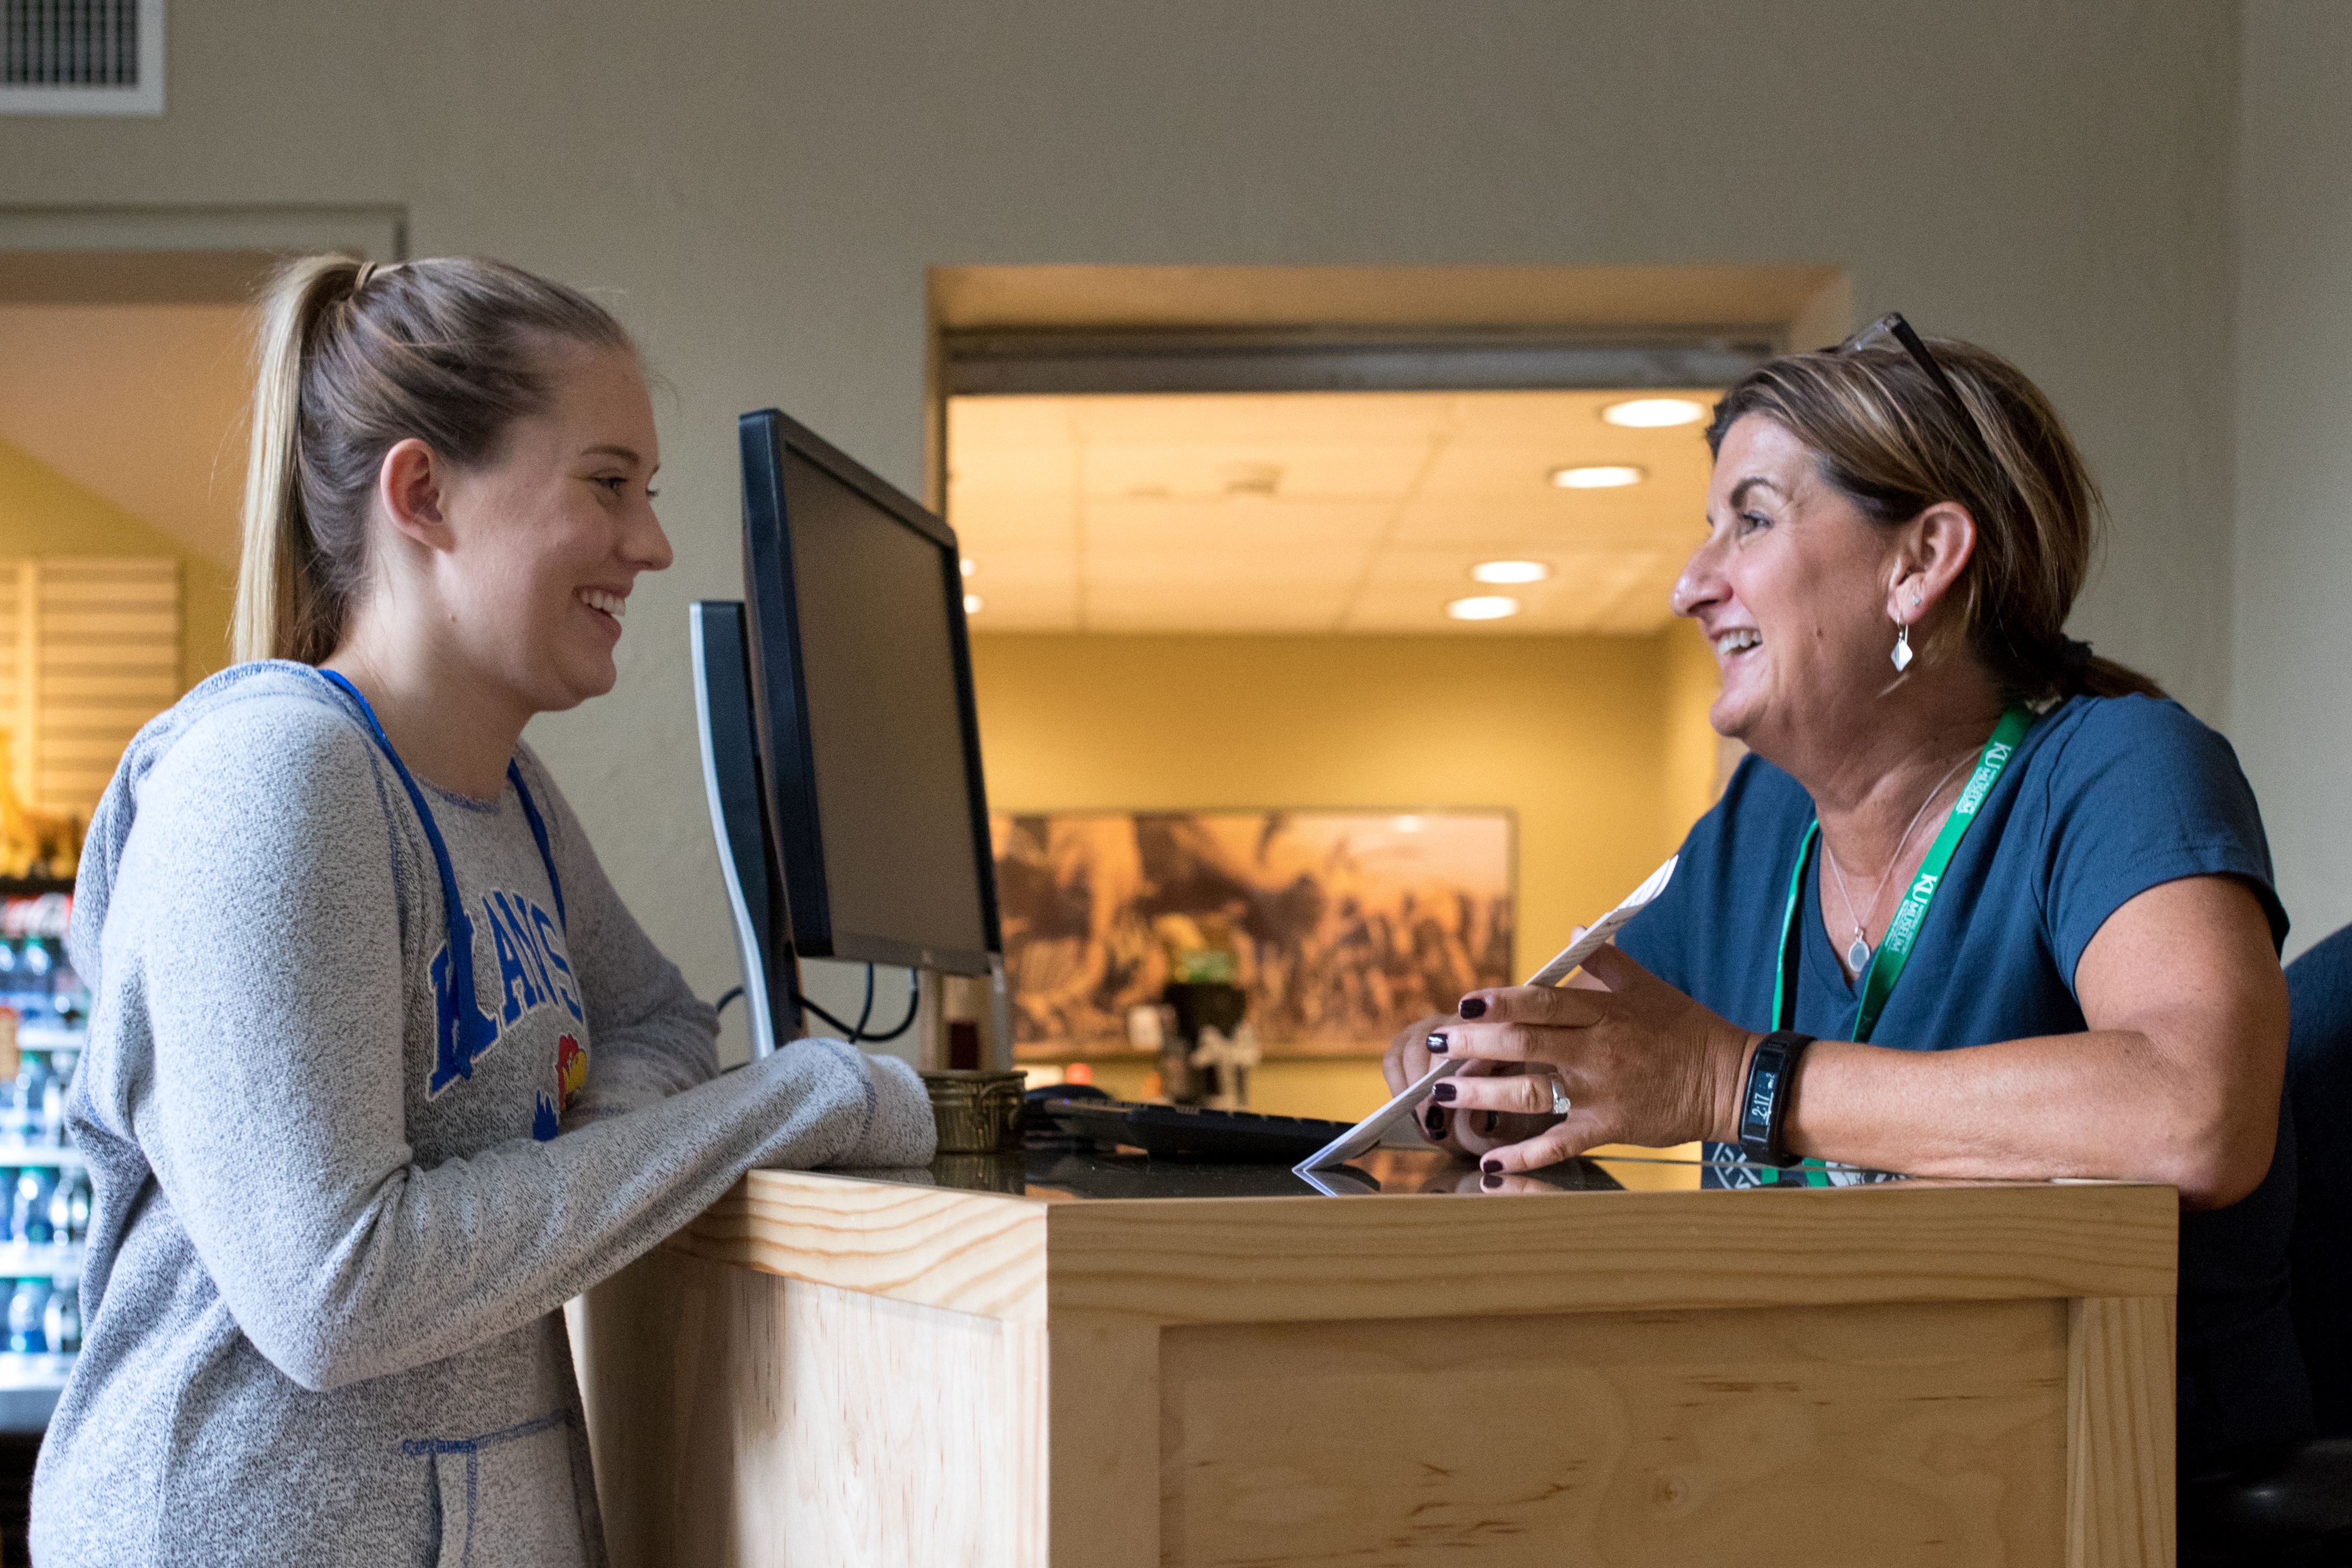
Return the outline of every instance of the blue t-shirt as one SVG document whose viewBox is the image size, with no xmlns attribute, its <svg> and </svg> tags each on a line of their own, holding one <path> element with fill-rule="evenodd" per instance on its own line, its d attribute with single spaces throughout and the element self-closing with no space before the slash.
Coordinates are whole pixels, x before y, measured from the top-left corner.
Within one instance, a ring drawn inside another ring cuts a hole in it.
<svg viewBox="0 0 2352 1568">
<path fill-rule="evenodd" d="M 2258 893 L 2278 943 L 2287 931 L 2255 800 L 2227 741 L 2169 700 L 2071 698 L 2030 729 L 1955 853 L 1871 1039 L 1875 1046 L 1933 1051 L 2085 1029 L 2073 979 L 2083 952 L 2110 915 L 2141 891 L 2186 876 L 2232 875 Z M 1769 1031 L 1782 909 L 1814 803 L 1790 775 L 1752 755 L 1738 766 L 1721 801 L 1690 832 L 1671 886 L 1620 933 L 1620 945 L 1650 971 L 1744 1029 Z M 2294 1197 L 2291 1152 L 2252 1196 L 2224 1210 L 2184 1215 L 2179 1321 L 2183 1462 L 2304 1435 L 2310 1416 L 2286 1313 L 2286 1255 Z M 1823 1038 L 1852 1038 L 1860 990 L 1846 979 L 1822 923 L 1817 875 L 1801 889 L 1794 1028 Z"/>
</svg>

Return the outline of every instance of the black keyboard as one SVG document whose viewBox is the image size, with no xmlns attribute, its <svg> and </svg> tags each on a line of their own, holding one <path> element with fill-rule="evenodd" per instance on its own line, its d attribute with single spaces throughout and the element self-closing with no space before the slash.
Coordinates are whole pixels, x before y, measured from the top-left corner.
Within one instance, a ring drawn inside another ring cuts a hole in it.
<svg viewBox="0 0 2352 1568">
<path fill-rule="evenodd" d="M 1139 1148 L 1154 1156 L 1240 1164 L 1270 1163 L 1296 1164 L 1349 1130 L 1349 1122 L 1179 1105 L 1094 1100 L 1047 1100 L 1036 1108 L 1068 1133 L 1105 1144 L 1121 1144 Z"/>
</svg>

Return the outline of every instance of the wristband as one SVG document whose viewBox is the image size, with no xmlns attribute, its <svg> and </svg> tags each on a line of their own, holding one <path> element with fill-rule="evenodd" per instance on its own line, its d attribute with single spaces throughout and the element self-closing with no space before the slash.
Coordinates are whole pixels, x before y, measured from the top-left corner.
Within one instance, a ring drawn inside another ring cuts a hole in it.
<svg viewBox="0 0 2352 1568">
<path fill-rule="evenodd" d="M 1750 1062 L 1740 1106 L 1739 1144 L 1744 1155 L 1754 1163 L 1783 1167 L 1797 1163 L 1799 1157 L 1787 1152 L 1783 1141 L 1783 1126 L 1794 1075 L 1804 1049 L 1813 1042 L 1814 1037 L 1786 1030 L 1770 1033 L 1758 1045 Z"/>
</svg>

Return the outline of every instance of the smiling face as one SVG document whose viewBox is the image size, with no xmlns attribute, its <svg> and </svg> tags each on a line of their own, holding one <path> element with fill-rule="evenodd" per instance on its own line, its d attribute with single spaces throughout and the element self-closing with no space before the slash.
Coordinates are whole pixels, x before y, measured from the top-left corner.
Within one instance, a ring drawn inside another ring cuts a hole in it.
<svg viewBox="0 0 2352 1568">
<path fill-rule="evenodd" d="M 1708 492 L 1706 540 L 1690 558 L 1674 590 L 1673 608 L 1697 620 L 1716 655 L 1724 683 L 1708 718 L 1717 732 L 1740 739 L 1769 760 L 1780 761 L 1810 737 L 1830 739 L 1863 717 L 1895 674 L 1887 658 L 1895 637 L 1889 596 L 1911 529 L 1878 525 L 1823 478 L 1815 454 L 1780 424 L 1753 414 L 1737 420 L 1721 443 Z"/>
<path fill-rule="evenodd" d="M 554 399 L 546 412 L 514 421 L 491 463 L 446 475 L 440 502 L 453 545 L 436 563 L 436 589 L 457 651 L 469 669 L 501 685 L 529 711 L 562 710 L 612 689 L 617 676 L 614 657 L 629 596 L 639 573 L 666 569 L 673 552 L 650 505 L 658 450 L 649 398 L 637 362 L 628 352 L 565 346 L 551 351 Z"/>
</svg>

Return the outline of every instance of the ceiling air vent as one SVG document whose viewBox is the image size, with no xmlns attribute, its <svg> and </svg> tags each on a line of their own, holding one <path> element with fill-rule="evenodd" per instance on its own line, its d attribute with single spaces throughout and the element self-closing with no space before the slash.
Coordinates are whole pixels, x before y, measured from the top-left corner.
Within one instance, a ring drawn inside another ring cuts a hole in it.
<svg viewBox="0 0 2352 1568">
<path fill-rule="evenodd" d="M 163 0 L 0 0 L 0 114 L 116 115 L 160 115 L 163 110 Z"/>
</svg>

